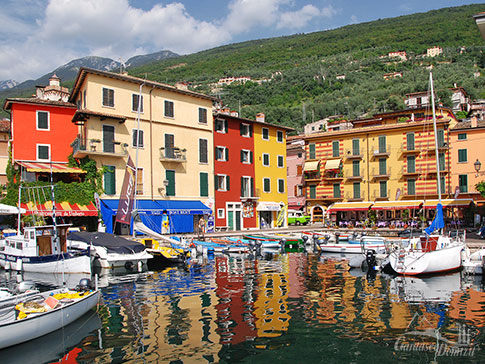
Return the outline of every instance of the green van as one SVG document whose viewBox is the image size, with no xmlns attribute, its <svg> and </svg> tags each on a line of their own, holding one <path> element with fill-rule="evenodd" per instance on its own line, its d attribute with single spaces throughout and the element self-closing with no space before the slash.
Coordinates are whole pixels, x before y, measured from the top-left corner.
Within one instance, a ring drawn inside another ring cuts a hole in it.
<svg viewBox="0 0 485 364">
<path fill-rule="evenodd" d="M 302 211 L 298 210 L 288 210 L 288 225 L 301 225 L 301 224 L 305 225 L 309 223 L 311 219 L 311 217 L 309 216 L 305 216 Z"/>
</svg>

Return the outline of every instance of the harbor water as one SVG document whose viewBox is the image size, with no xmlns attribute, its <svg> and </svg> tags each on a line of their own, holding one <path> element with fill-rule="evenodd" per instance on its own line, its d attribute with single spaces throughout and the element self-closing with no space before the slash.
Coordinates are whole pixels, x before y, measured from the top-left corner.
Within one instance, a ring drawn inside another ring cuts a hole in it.
<svg viewBox="0 0 485 364">
<path fill-rule="evenodd" d="M 272 254 L 260 259 L 251 259 L 243 255 L 217 255 L 212 259 L 200 258 L 183 267 L 170 267 L 155 271 L 121 275 L 109 274 L 101 277 L 100 282 L 104 302 L 94 311 L 61 330 L 30 342 L 0 351 L 0 363 L 282 363 L 373 363 L 377 362 L 442 363 L 485 363 L 485 295 L 482 277 L 466 277 L 461 273 L 422 278 L 400 277 L 349 270 L 347 262 L 337 255 L 331 256 L 304 253 Z M 4 273 L 2 284 L 10 284 L 14 277 Z"/>
</svg>

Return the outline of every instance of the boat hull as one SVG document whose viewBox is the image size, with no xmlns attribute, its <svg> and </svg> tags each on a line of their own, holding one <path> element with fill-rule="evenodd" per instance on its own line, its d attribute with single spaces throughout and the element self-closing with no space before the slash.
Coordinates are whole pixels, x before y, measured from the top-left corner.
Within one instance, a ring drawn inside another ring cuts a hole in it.
<svg viewBox="0 0 485 364">
<path fill-rule="evenodd" d="M 88 250 L 83 254 L 73 254 L 67 253 L 56 255 L 35 256 L 31 257 L 21 256 L 3 253 L 0 254 L 0 264 L 4 269 L 18 270 L 26 272 L 51 273 L 80 273 L 91 274 L 91 260 Z"/>
<path fill-rule="evenodd" d="M 380 252 L 385 251 L 385 244 L 365 244 L 361 245 L 360 243 L 339 243 L 337 244 L 320 244 L 321 251 L 325 252 L 334 253 L 357 254 L 361 254 L 367 250 L 375 250 L 376 252 Z"/>
</svg>

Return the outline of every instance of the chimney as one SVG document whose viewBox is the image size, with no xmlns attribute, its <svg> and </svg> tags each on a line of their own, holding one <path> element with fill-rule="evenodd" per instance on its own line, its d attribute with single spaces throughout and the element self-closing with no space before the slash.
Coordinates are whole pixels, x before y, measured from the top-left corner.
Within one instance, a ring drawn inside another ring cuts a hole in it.
<svg viewBox="0 0 485 364">
<path fill-rule="evenodd" d="M 263 113 L 257 113 L 256 116 L 256 121 L 263 122 L 265 122 L 265 114 Z"/>
<path fill-rule="evenodd" d="M 59 86 L 60 88 L 60 81 L 61 81 L 59 77 L 55 74 L 53 74 L 49 80 L 49 85 L 52 86 Z"/>
<path fill-rule="evenodd" d="M 226 107 L 227 108 L 223 108 L 221 112 L 224 114 L 230 115 L 230 109 Z"/>
<path fill-rule="evenodd" d="M 476 128 L 478 125 L 478 120 L 476 116 L 474 116 L 476 115 L 472 116 L 470 120 L 471 122 L 471 126 L 472 128 Z"/>
</svg>

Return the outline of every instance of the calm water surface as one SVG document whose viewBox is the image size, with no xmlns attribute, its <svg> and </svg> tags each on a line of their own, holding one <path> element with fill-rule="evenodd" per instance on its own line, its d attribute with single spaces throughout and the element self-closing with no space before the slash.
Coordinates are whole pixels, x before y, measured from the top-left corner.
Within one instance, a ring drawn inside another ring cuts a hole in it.
<svg viewBox="0 0 485 364">
<path fill-rule="evenodd" d="M 366 363 L 400 361 L 415 363 L 485 363 L 485 295 L 481 278 L 462 278 L 460 273 L 427 278 L 395 278 L 383 275 L 369 276 L 361 272 L 348 271 L 347 263 L 340 258 L 300 253 L 290 253 L 264 260 L 250 260 L 239 257 L 217 256 L 212 260 L 201 260 L 187 268 L 167 268 L 161 271 L 119 276 L 104 276 L 101 281 L 104 303 L 96 313 L 90 313 L 65 329 L 28 343 L 0 352 L 0 362 L 5 363 L 233 363 L 306 363 Z"/>
</svg>

